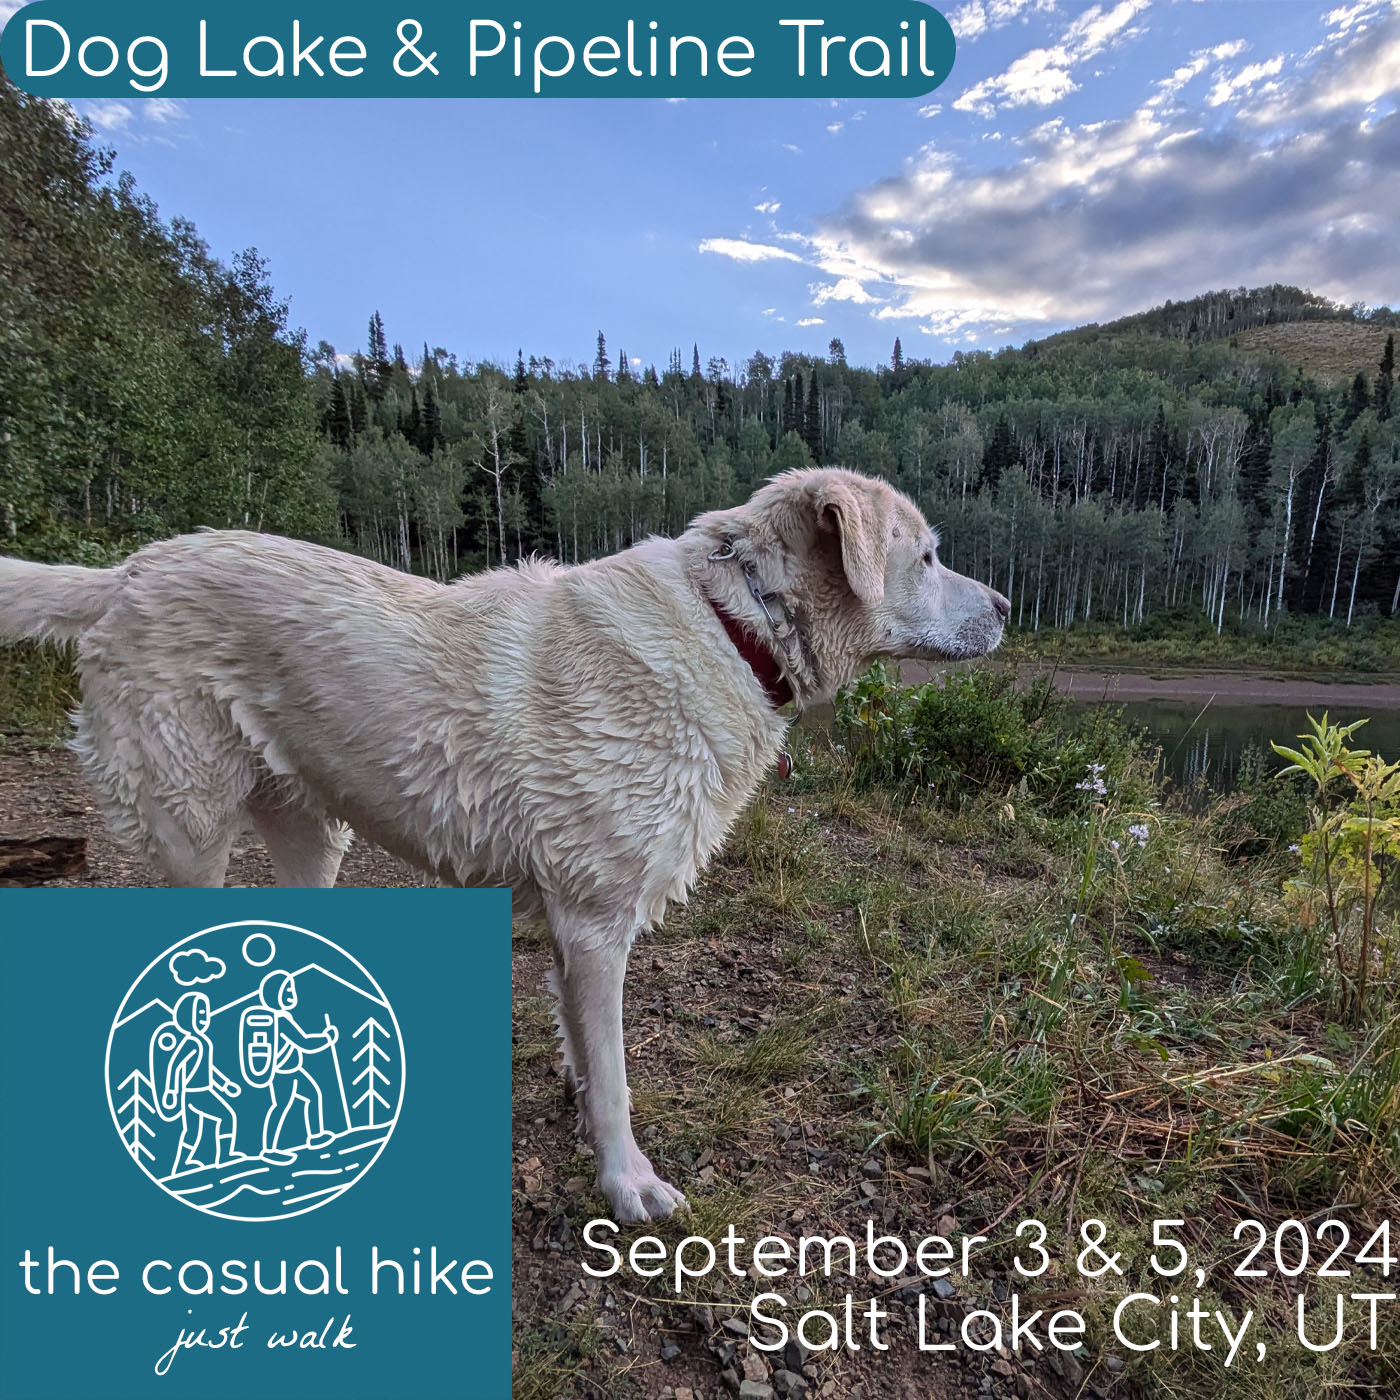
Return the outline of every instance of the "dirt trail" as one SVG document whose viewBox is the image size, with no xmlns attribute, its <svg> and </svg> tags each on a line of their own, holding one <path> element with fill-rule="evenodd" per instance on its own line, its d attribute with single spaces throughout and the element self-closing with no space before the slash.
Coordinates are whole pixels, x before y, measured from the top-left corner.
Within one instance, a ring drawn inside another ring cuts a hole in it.
<svg viewBox="0 0 1400 1400">
<path fill-rule="evenodd" d="M 17 745 L 0 749 L 0 836 L 27 837 L 50 835 L 86 837 L 88 874 L 52 882 L 52 887 L 109 887 L 148 886 L 158 883 L 153 874 L 119 847 L 111 837 L 71 753 L 61 748 L 38 748 Z M 345 860 L 339 883 L 343 886 L 370 887 L 404 887 L 421 883 L 413 869 L 366 841 L 356 840 Z M 247 835 L 237 842 L 230 863 L 227 884 L 246 887 L 273 885 L 272 869 L 260 840 Z"/>
<path fill-rule="evenodd" d="M 1082 699 L 1098 699 L 1107 696 L 1122 701 L 1157 700 L 1212 701 L 1217 705 L 1349 706 L 1376 709 L 1400 708 L 1400 682 L 1359 683 L 1328 683 L 1297 679 L 1275 679 L 1228 673 L 1212 673 L 1159 676 L 1144 674 L 1111 674 L 1091 671 L 1063 670 L 1056 675 L 1057 686 L 1066 693 Z"/>
<path fill-rule="evenodd" d="M 1056 685 L 1062 692 L 1083 700 L 1115 699 L 1121 701 L 1159 700 L 1213 702 L 1216 706 L 1255 705 L 1357 707 L 1375 709 L 1400 708 L 1400 683 L 1392 680 L 1372 682 L 1329 682 L 1259 676 L 1246 673 L 1217 672 L 1156 674 L 1061 668 L 1055 673 Z M 913 685 L 928 681 L 935 671 L 914 663 L 905 663 L 900 667 L 903 683 Z M 1046 667 L 1024 667 L 1023 676 L 1039 675 Z"/>
</svg>

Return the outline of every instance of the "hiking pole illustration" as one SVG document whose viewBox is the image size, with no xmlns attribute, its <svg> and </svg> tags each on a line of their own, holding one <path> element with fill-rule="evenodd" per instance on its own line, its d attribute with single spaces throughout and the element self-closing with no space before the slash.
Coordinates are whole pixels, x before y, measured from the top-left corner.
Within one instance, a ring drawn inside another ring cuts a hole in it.
<svg viewBox="0 0 1400 1400">
<path fill-rule="evenodd" d="M 333 1041 L 330 1047 L 332 1060 L 334 1064 L 340 1099 L 347 1131 L 352 1127 L 341 1068 L 338 1056 L 337 1044 Z M 328 1032 L 333 1029 L 328 1012 L 325 1016 L 325 1025 Z"/>
</svg>

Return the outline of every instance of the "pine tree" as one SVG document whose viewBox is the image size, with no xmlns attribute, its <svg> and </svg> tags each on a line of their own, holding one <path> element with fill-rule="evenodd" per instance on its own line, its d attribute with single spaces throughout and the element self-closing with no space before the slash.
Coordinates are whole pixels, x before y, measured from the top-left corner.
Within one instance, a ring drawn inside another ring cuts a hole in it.
<svg viewBox="0 0 1400 1400">
<path fill-rule="evenodd" d="M 418 443 L 420 450 L 428 456 L 445 446 L 439 403 L 431 382 L 426 388 L 424 397 L 420 432 Z"/>
<path fill-rule="evenodd" d="M 985 448 L 983 458 L 983 482 L 993 487 L 999 483 L 1003 471 L 1016 464 L 1017 452 L 1006 415 L 1002 413 L 998 419 L 992 435 Z"/>
<path fill-rule="evenodd" d="M 1387 336 L 1374 392 L 1376 414 L 1379 421 L 1387 421 L 1391 415 L 1395 362 L 1395 340 L 1393 332 Z"/>
<path fill-rule="evenodd" d="M 630 382 L 633 378 L 629 362 L 625 351 L 619 350 L 616 378 L 620 382 Z"/>
<path fill-rule="evenodd" d="M 1144 489 L 1146 501 L 1160 500 L 1165 493 L 1166 479 L 1169 468 L 1169 433 L 1164 404 L 1159 400 L 1159 408 L 1149 435 L 1146 452 L 1147 464 Z M 1157 487 L 1160 479 L 1161 488 Z"/>
<path fill-rule="evenodd" d="M 527 428 L 527 414 L 525 398 L 529 383 L 522 352 L 518 351 L 512 390 L 511 421 L 508 439 L 510 459 L 518 465 L 520 510 L 523 518 L 517 534 L 524 552 L 539 550 L 546 543 L 548 536 L 541 467 L 533 451 Z"/>
<path fill-rule="evenodd" d="M 411 400 L 409 413 L 401 419 L 400 429 L 404 437 L 416 446 L 420 444 L 422 436 L 422 416 L 420 404 L 416 388 L 411 391 Z"/>
<path fill-rule="evenodd" d="M 643 374 L 643 384 L 649 388 L 659 388 L 659 381 L 656 369 L 654 364 L 648 364 Z"/>
<path fill-rule="evenodd" d="M 815 374 L 811 374 L 809 380 L 803 427 L 803 439 L 814 461 L 819 462 L 821 458 L 821 409 L 819 388 Z"/>
<path fill-rule="evenodd" d="M 605 381 L 609 378 L 610 360 L 607 353 L 605 335 L 600 329 L 597 335 L 597 346 L 593 368 L 593 376 L 595 380 Z"/>
<path fill-rule="evenodd" d="M 370 319 L 368 335 L 366 387 L 371 398 L 377 402 L 383 398 L 387 390 L 391 371 L 384 328 L 380 313 L 376 310 Z"/>
<path fill-rule="evenodd" d="M 845 367 L 847 363 L 845 347 L 841 339 L 834 337 L 829 341 L 828 352 L 829 358 L 834 365 Z"/>
<path fill-rule="evenodd" d="M 703 380 L 700 357 L 698 350 L 698 343 L 693 343 L 693 362 L 691 374 L 691 379 L 698 382 Z"/>
<path fill-rule="evenodd" d="M 896 337 L 891 358 L 891 368 L 896 373 L 902 372 L 904 368 L 904 356 L 900 339 Z"/>
<path fill-rule="evenodd" d="M 364 386 L 357 380 L 353 380 L 349 397 L 351 427 L 356 436 L 364 433 L 368 425 L 368 404 Z"/>
<path fill-rule="evenodd" d="M 1371 396 L 1370 388 L 1365 374 L 1359 371 L 1353 380 L 1340 428 L 1345 431 L 1370 404 Z"/>
<path fill-rule="evenodd" d="M 353 438 L 353 429 L 350 407 L 340 377 L 336 376 L 332 383 L 332 387 L 328 429 L 328 436 L 333 445 L 342 451 L 350 449 Z"/>
</svg>

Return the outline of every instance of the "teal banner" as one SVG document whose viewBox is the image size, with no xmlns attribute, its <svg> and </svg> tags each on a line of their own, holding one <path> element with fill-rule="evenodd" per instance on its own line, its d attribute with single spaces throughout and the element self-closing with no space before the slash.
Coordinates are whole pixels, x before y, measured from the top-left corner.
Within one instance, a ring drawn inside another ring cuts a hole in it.
<svg viewBox="0 0 1400 1400">
<path fill-rule="evenodd" d="M 843 0 L 829 5 L 757 6 L 729 0 L 718 4 L 641 9 L 622 4 L 532 4 L 525 13 L 474 11 L 451 0 L 290 5 L 281 0 L 208 10 L 171 1 L 113 6 L 106 0 L 39 0 L 13 14 L 0 38 L 0 60 L 12 82 L 35 95 L 70 98 L 196 97 L 774 97 L 885 98 L 925 95 L 948 77 L 954 61 L 955 38 L 943 14 L 915 0 Z"/>
<path fill-rule="evenodd" d="M 7 890 L 0 893 L 0 1116 L 6 1136 L 0 1171 L 0 1400 L 421 1400 L 441 1396 L 509 1396 L 511 1323 L 510 902 L 507 890 Z"/>
</svg>

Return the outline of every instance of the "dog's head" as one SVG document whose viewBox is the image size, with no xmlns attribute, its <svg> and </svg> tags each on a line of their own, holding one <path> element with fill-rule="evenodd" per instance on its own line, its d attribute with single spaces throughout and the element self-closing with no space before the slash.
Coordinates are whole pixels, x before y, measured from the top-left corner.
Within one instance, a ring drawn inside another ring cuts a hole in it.
<svg viewBox="0 0 1400 1400">
<path fill-rule="evenodd" d="M 695 524 L 703 539 L 719 546 L 731 540 L 741 562 L 748 561 L 763 589 L 779 593 L 798 620 L 824 694 L 832 692 L 877 659 L 960 660 L 987 654 L 999 644 L 1011 607 L 1004 597 L 982 583 L 947 569 L 938 559 L 938 537 L 914 504 L 886 482 L 841 469 L 803 469 L 776 476 L 742 508 L 705 515 Z"/>
</svg>

